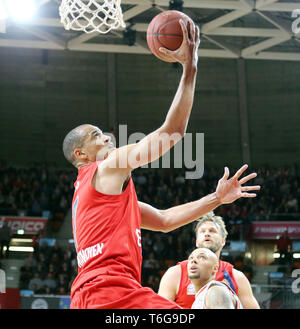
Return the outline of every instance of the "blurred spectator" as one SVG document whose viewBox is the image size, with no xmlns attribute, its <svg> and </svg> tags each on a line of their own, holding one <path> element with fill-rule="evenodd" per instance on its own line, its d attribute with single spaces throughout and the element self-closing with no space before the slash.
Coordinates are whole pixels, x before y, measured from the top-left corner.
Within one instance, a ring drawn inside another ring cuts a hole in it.
<svg viewBox="0 0 300 329">
<path fill-rule="evenodd" d="M 33 278 L 34 274 L 34 269 L 30 267 L 24 266 L 23 265 L 20 269 L 20 277 L 19 288 L 22 289 L 28 289 L 28 286 L 31 279 Z"/>
<path fill-rule="evenodd" d="M 44 230 L 40 229 L 42 230 L 39 230 L 37 234 L 32 237 L 32 245 L 34 249 L 34 254 L 37 255 L 39 251 L 40 243 L 40 239 L 45 237 L 45 235 Z"/>
<path fill-rule="evenodd" d="M 30 253 L 24 260 L 23 265 L 24 268 L 28 268 L 32 269 L 36 267 L 37 263 L 34 257 L 32 256 L 34 255 Z"/>
<path fill-rule="evenodd" d="M 163 241 L 162 242 L 162 238 L 161 234 L 157 234 L 156 236 L 155 234 L 155 240 L 153 244 L 153 250 L 157 259 L 162 260 L 164 259 L 165 255 L 165 245 Z"/>
<path fill-rule="evenodd" d="M 42 291 L 42 293 L 48 295 L 52 295 L 53 293 L 53 289 L 48 286 L 43 286 Z"/>
<path fill-rule="evenodd" d="M 61 296 L 69 294 L 68 293 L 68 292 L 66 288 L 62 286 L 61 286 L 57 289 L 56 293 L 57 295 L 61 295 Z"/>
<path fill-rule="evenodd" d="M 43 281 L 40 277 L 38 272 L 34 273 L 34 277 L 30 280 L 28 285 L 28 289 L 31 290 L 35 291 L 41 289 L 43 285 Z"/>
<path fill-rule="evenodd" d="M 46 278 L 42 281 L 42 285 L 45 287 L 49 287 L 50 288 L 52 292 L 54 292 L 57 284 L 56 285 L 56 280 L 54 278 L 53 273 L 51 273 L 49 272 L 46 276 Z"/>
<path fill-rule="evenodd" d="M 149 287 L 156 292 L 158 292 L 159 285 L 160 281 L 160 278 L 158 276 L 150 275 L 147 280 L 145 284 L 146 284 L 147 287 Z"/>
<path fill-rule="evenodd" d="M 289 196 L 288 200 L 286 204 L 288 212 L 294 212 L 294 213 L 298 212 L 298 201 L 296 197 L 292 195 L 289 195 Z"/>
<path fill-rule="evenodd" d="M 41 252 L 38 254 L 37 261 L 42 264 L 46 267 L 47 261 L 47 257 L 46 259 L 45 253 Z"/>
<path fill-rule="evenodd" d="M 277 249 L 280 255 L 279 263 L 282 264 L 287 263 L 291 261 L 291 254 L 290 252 L 292 248 L 292 244 L 291 240 L 288 235 L 288 231 L 286 230 L 280 237 L 277 242 Z"/>
<path fill-rule="evenodd" d="M 48 267 L 48 271 L 47 274 L 51 274 L 53 278 L 57 278 L 56 277 L 58 273 L 58 266 L 56 264 L 52 263 L 50 263 Z"/>
<path fill-rule="evenodd" d="M 70 266 L 68 262 L 63 262 L 61 267 L 60 269 L 60 273 L 64 274 L 67 278 L 70 278 L 71 274 L 71 271 Z"/>
<path fill-rule="evenodd" d="M 160 265 L 157 259 L 156 260 L 154 254 L 152 251 L 149 255 L 149 258 L 145 259 L 143 263 L 143 275 L 146 277 L 150 275 L 157 275 L 158 272 L 160 268 Z"/>
<path fill-rule="evenodd" d="M 63 291 L 60 289 L 63 288 L 64 290 L 64 295 L 68 290 L 68 286 L 69 280 L 68 282 L 68 277 L 67 277 L 62 273 L 61 272 L 58 276 L 56 291 L 58 294 Z"/>
<path fill-rule="evenodd" d="M 47 272 L 46 264 L 42 263 L 38 263 L 36 268 L 36 272 L 39 273 L 40 276 L 43 280 L 46 276 Z"/>
<path fill-rule="evenodd" d="M 7 259 L 9 255 L 9 249 L 11 237 L 12 233 L 10 228 L 7 223 L 8 222 L 4 222 L 3 226 L 0 230 L 0 258 L 4 257 L 3 256 L 3 251 L 5 246 L 6 247 L 6 251 L 5 255 Z"/>
</svg>

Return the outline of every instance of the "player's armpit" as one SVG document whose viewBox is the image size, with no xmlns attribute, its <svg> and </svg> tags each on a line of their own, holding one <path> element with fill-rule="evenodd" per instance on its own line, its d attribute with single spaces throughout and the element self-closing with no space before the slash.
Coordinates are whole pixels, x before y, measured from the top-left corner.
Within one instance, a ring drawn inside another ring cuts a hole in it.
<svg viewBox="0 0 300 329">
<path fill-rule="evenodd" d="M 181 269 L 180 265 L 177 265 L 170 267 L 165 273 L 161 279 L 159 289 L 157 294 L 171 301 L 175 301 L 175 300 L 178 290 L 180 282 L 181 274 Z"/>
<path fill-rule="evenodd" d="M 236 302 L 229 292 L 225 287 L 217 286 L 212 286 L 212 287 L 208 289 L 206 296 L 205 303 L 206 308 L 209 309 L 235 309 L 236 303 Z"/>
</svg>

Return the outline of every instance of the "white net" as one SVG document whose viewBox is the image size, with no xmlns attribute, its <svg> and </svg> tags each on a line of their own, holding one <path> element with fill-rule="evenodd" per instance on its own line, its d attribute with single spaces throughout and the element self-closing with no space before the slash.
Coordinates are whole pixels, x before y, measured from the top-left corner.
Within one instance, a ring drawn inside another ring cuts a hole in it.
<svg viewBox="0 0 300 329">
<path fill-rule="evenodd" d="M 117 29 L 121 27 L 125 28 L 126 26 L 123 19 L 123 15 L 121 7 L 121 0 L 62 0 L 59 10 L 61 22 L 66 30 L 70 30 L 83 31 L 87 33 L 97 32 L 102 33 L 106 33 L 113 29 Z"/>
</svg>

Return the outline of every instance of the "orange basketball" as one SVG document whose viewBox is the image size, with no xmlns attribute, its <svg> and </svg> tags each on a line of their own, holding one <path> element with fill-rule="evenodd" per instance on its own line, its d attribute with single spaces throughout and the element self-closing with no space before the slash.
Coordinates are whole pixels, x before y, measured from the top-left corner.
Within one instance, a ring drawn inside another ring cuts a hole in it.
<svg viewBox="0 0 300 329">
<path fill-rule="evenodd" d="M 150 23 L 147 30 L 147 40 L 148 46 L 152 53 L 157 57 L 162 60 L 166 62 L 176 62 L 170 58 L 166 55 L 159 51 L 159 47 L 163 47 L 173 51 L 177 49 L 181 46 L 183 39 L 183 34 L 181 26 L 179 22 L 180 19 L 183 19 L 187 27 L 189 27 L 188 22 L 192 22 L 191 18 L 185 14 L 181 12 L 173 10 L 168 10 L 161 13 L 154 17 Z"/>
</svg>

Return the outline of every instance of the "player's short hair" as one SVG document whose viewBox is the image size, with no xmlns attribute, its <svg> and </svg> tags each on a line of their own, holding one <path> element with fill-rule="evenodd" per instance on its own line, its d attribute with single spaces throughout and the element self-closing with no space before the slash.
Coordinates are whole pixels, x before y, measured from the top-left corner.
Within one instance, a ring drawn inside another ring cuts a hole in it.
<svg viewBox="0 0 300 329">
<path fill-rule="evenodd" d="M 219 227 L 222 237 L 226 239 L 228 232 L 227 232 L 225 224 L 222 218 L 223 217 L 217 216 L 215 215 L 213 211 L 210 212 L 203 216 L 198 219 L 195 228 L 196 237 L 197 237 L 198 231 L 201 226 L 203 223 L 208 221 L 212 222 Z"/>
<path fill-rule="evenodd" d="M 63 151 L 64 155 L 67 160 L 68 161 L 75 166 L 76 166 L 76 159 L 74 155 L 74 150 L 83 146 L 83 139 L 85 136 L 80 128 L 82 128 L 87 125 L 84 124 L 77 127 L 71 130 L 65 137 L 63 143 Z"/>
</svg>

